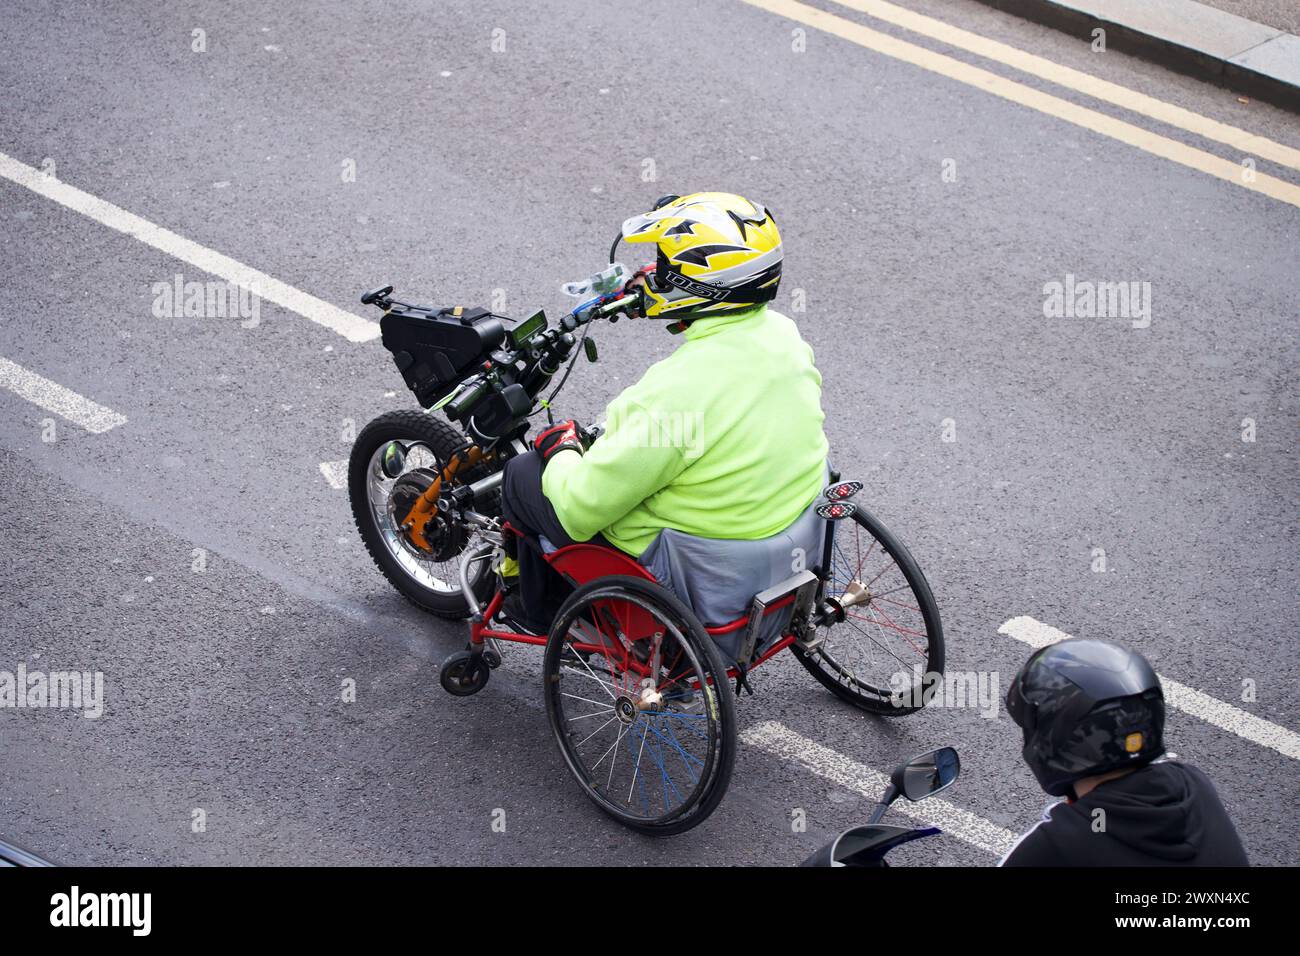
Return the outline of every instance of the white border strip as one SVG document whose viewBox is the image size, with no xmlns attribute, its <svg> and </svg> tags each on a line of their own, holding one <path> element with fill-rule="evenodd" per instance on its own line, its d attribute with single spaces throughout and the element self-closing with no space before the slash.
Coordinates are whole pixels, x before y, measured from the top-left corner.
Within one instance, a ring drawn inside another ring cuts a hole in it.
<svg viewBox="0 0 1300 956">
<path fill-rule="evenodd" d="M 890 782 L 888 777 L 833 750 L 806 738 L 776 721 L 764 721 L 746 730 L 741 736 L 743 742 L 779 758 L 798 763 L 829 782 L 861 794 L 874 801 L 880 797 Z M 1019 837 L 1015 834 L 937 797 L 914 803 L 901 799 L 890 809 L 940 829 L 998 857 L 1009 851 Z"/>
<path fill-rule="evenodd" d="M 0 356 L 0 386 L 36 405 L 60 416 L 93 433 L 102 433 L 127 422 L 127 418 L 21 366 Z"/>
<path fill-rule="evenodd" d="M 1256 716 L 1162 675 L 1158 675 L 1162 684 L 1167 704 L 1186 713 L 1290 758 L 1300 760 L 1300 734 Z M 1028 616 L 1020 616 L 1007 621 L 999 629 L 999 633 L 1014 638 L 1037 649 L 1070 638 L 1068 634 Z"/>
<path fill-rule="evenodd" d="M 354 342 L 365 342 L 379 336 L 379 324 L 361 318 L 222 254 L 187 239 L 14 159 L 0 152 L 0 176 L 187 263 L 248 290 L 260 298 L 283 307 Z"/>
</svg>

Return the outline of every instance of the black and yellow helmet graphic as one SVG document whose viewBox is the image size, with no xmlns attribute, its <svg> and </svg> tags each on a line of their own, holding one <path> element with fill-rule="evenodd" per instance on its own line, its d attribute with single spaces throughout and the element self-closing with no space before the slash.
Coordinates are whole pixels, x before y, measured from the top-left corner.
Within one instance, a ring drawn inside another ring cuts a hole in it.
<svg viewBox="0 0 1300 956">
<path fill-rule="evenodd" d="M 670 199 L 646 214 L 630 218 L 623 223 L 621 237 L 630 243 L 655 243 L 657 247 L 656 269 L 645 290 L 645 315 L 680 318 L 742 310 L 773 299 L 779 285 L 783 255 L 780 234 L 769 210 L 733 193 L 703 192 Z"/>
</svg>

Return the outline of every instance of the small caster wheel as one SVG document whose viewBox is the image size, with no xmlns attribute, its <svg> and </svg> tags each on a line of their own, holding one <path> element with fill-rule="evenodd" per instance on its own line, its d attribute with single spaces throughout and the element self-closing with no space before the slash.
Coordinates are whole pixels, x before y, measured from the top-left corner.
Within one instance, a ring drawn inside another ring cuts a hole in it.
<svg viewBox="0 0 1300 956">
<path fill-rule="evenodd" d="M 459 651 L 449 656 L 443 663 L 440 673 L 440 682 L 444 690 L 455 696 L 470 696 L 483 689 L 489 678 L 491 669 L 483 654 L 476 655 L 469 651 Z"/>
<path fill-rule="evenodd" d="M 482 657 L 490 669 L 495 670 L 503 663 L 501 655 L 496 650 L 488 649 L 483 651 Z"/>
</svg>

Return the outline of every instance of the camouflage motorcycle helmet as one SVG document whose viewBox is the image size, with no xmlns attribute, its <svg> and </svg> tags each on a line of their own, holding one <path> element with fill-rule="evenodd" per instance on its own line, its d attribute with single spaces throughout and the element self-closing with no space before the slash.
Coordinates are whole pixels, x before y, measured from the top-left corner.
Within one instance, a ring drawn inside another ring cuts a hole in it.
<svg viewBox="0 0 1300 956">
<path fill-rule="evenodd" d="M 1023 757 L 1044 791 L 1055 796 L 1069 795 L 1074 781 L 1118 769 L 1141 766 L 1163 755 L 1164 699 L 1158 676 L 1142 655 L 1110 643 L 1093 639 L 1069 639 L 1035 651 L 1017 675 L 1006 695 L 1007 711 L 1023 732 Z"/>
</svg>

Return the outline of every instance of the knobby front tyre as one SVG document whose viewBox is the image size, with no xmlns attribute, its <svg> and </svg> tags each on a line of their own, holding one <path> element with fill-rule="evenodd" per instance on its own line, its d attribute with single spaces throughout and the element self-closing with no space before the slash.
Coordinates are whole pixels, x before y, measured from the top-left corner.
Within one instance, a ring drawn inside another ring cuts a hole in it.
<svg viewBox="0 0 1300 956">
<path fill-rule="evenodd" d="M 422 411 L 398 410 L 380 416 L 366 426 L 355 440 L 349 461 L 348 490 L 355 523 L 367 551 L 389 582 L 413 603 L 437 616 L 460 620 L 470 612 L 459 582 L 459 555 L 478 539 L 443 525 L 428 529 L 428 538 L 435 546 L 432 552 L 421 549 L 398 524 L 413 497 L 443 470 L 447 462 L 467 445 L 467 438 L 451 425 Z M 492 582 L 486 560 L 471 568 L 471 585 L 481 600 L 486 600 Z M 395 477 L 389 476 L 383 466 L 384 453 L 391 442 L 399 442 L 405 450 L 404 466 Z M 491 473 L 483 463 L 458 471 L 453 484 L 471 483 Z"/>
</svg>

